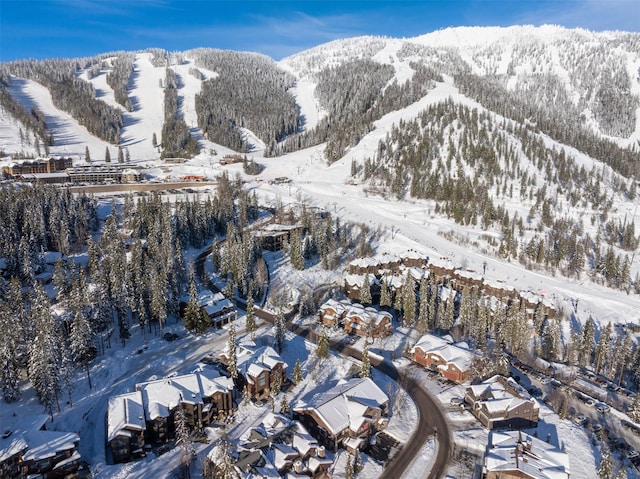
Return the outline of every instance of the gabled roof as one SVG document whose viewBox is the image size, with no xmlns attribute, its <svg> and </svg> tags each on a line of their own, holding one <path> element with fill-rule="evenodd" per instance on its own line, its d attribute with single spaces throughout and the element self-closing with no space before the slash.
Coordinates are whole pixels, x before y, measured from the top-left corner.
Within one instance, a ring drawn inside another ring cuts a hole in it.
<svg viewBox="0 0 640 479">
<path fill-rule="evenodd" d="M 0 437 L 0 463 L 28 449 L 29 445 L 24 435 L 33 431 L 40 431 L 44 426 L 48 419 L 48 415 L 42 413 L 41 415 L 25 416 L 9 418 L 3 418 L 3 426 L 2 433 L 11 433 L 6 437 Z"/>
<path fill-rule="evenodd" d="M 192 404 L 199 404 L 204 402 L 204 397 L 210 397 L 217 392 L 227 392 L 233 390 L 233 384 L 231 379 L 222 377 L 212 368 L 202 367 L 192 373 L 138 384 L 135 388 L 140 389 L 147 419 L 151 420 L 160 417 L 168 417 L 171 411 L 181 403 Z"/>
<path fill-rule="evenodd" d="M 23 457 L 24 461 L 32 460 L 36 461 L 56 456 L 58 453 L 69 450 L 74 450 L 79 442 L 79 436 L 75 433 L 54 431 L 38 430 L 36 431 L 31 431 L 25 434 L 25 438 L 29 448 Z"/>
<path fill-rule="evenodd" d="M 479 403 L 486 408 L 489 412 L 496 413 L 502 411 L 509 411 L 518 407 L 525 402 L 531 404 L 535 410 L 538 408 L 537 401 L 533 398 L 519 385 L 511 378 L 505 378 L 499 375 L 496 375 L 480 384 L 469 386 L 466 391 L 471 390 L 474 396 L 479 399 Z"/>
<path fill-rule="evenodd" d="M 270 346 L 264 346 L 253 350 L 246 347 L 240 346 L 237 355 L 237 365 L 238 371 L 242 373 L 247 380 L 251 382 L 250 378 L 259 376 L 262 372 L 273 370 L 277 365 L 281 363 L 283 369 L 287 369 L 287 365 L 282 357 Z"/>
<path fill-rule="evenodd" d="M 129 431 L 143 431 L 145 427 L 144 411 L 142 399 L 142 394 L 139 390 L 134 392 L 115 396 L 110 398 L 108 404 L 107 429 L 107 441 L 110 441 L 116 437 L 122 432 Z"/>
<path fill-rule="evenodd" d="M 518 471 L 533 479 L 568 479 L 570 475 L 570 467 L 568 455 L 556 446 L 519 431 L 492 431 L 490 438 L 490 444 L 484 462 L 487 471 L 499 472 Z"/>
<path fill-rule="evenodd" d="M 363 420 L 363 415 L 368 407 L 375 407 L 379 408 L 389 400 L 386 394 L 369 378 L 354 378 L 347 380 L 341 380 L 332 387 L 324 391 L 316 393 L 308 397 L 303 398 L 294 410 L 298 412 L 313 411 L 323 422 L 333 436 L 350 427 L 354 430 L 358 430 Z"/>
</svg>

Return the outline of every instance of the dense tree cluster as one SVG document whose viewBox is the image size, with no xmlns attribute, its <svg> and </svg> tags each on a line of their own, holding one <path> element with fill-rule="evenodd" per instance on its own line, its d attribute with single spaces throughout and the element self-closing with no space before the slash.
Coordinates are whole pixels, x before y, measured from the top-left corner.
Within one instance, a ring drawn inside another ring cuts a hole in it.
<svg viewBox="0 0 640 479">
<path fill-rule="evenodd" d="M 179 108 L 180 99 L 178 94 L 179 82 L 180 80 L 178 74 L 170 68 L 166 69 L 164 96 L 164 121 L 162 131 L 162 145 L 163 149 L 162 158 L 181 157 L 190 158 L 199 152 L 198 144 L 196 140 L 190 136 L 189 128 L 184 120 L 180 115 Z"/>
<path fill-rule="evenodd" d="M 112 63 L 112 71 L 107 74 L 106 80 L 113 90 L 115 99 L 121 105 L 129 112 L 133 111 L 133 107 L 128 95 L 129 84 L 134 68 L 135 54 L 131 53 L 123 52 L 118 54 Z"/>
<path fill-rule="evenodd" d="M 294 80 L 292 76 L 282 70 L 268 57 L 256 54 L 208 49 L 199 49 L 187 52 L 194 57 L 196 65 L 217 72 L 218 76 L 203 82 L 201 92 L 196 95 L 195 103 L 199 126 L 210 140 L 238 151 L 246 151 L 248 146 L 239 128 L 248 128 L 267 144 L 273 146 L 287 136 L 298 131 L 299 125 L 298 109 L 294 99 L 288 90 L 293 84 Z"/>
<path fill-rule="evenodd" d="M 223 233 L 235 217 L 249 221 L 255 218 L 257 206 L 246 192 L 241 193 L 241 182 L 223 178 L 217 195 L 212 198 L 187 197 L 172 205 L 156 193 L 136 200 L 128 195 L 121 206 L 114 206 L 103 223 L 98 221 L 95 199 L 82 195 L 73 195 L 66 190 L 47 187 L 0 190 L 0 256 L 6 264 L 10 282 L 0 281 L 0 326 L 5 333 L 0 338 L 0 388 L 6 401 L 16 400 L 20 397 L 19 378 L 26 373 L 49 415 L 59 410 L 62 393 L 71 398 L 74 370 L 82 369 L 91 387 L 90 365 L 95 356 L 111 346 L 111 338 L 117 338 L 124 343 L 130 337 L 132 325 L 137 323 L 142 335 L 161 331 L 168 318 L 178 314 L 179 300 L 185 296 L 189 282 L 183 252 L 187 247 L 202 247 L 216 235 Z M 65 313 L 54 320 L 50 301 L 37 276 L 45 267 L 45 251 L 65 253 L 87 252 L 88 263 L 81 266 L 68 259 L 56 262 L 53 272 L 56 309 Z M 198 306 L 197 328 L 207 328 L 211 320 L 203 317 Z M 266 269 L 260 288 L 266 283 Z"/>
<path fill-rule="evenodd" d="M 403 122 L 393 128 L 385 141 L 381 141 L 374 157 L 365 161 L 360 176 L 371 185 L 369 191 L 401 198 L 408 196 L 434 201 L 434 213 L 444 214 L 461 224 L 481 225 L 483 229 L 496 229 L 502 233 L 500 242 L 496 244 L 498 254 L 506 258 L 517 258 L 527 266 L 537 265 L 552 271 L 560 269 L 567 275 L 579 277 L 585 270 L 592 272 L 595 279 L 621 289 L 640 288 L 638 278 L 630 278 L 630 261 L 622 251 L 635 251 L 639 241 L 633 220 L 608 220 L 608 212 L 613 208 L 613 200 L 604 187 L 606 182 L 629 199 L 635 198 L 636 184 L 617 174 L 606 174 L 601 167 L 595 166 L 588 170 L 565 151 L 547 147 L 542 140 L 527 127 L 507 120 L 497 125 L 491 114 L 455 104 L 451 100 L 429 107 L 413 122 Z M 570 208 L 577 206 L 591 211 L 592 223 L 598 227 L 594 238 L 584 231 L 584 224 L 570 217 Z M 516 212 L 510 212 L 501 202 L 514 199 L 531 204 L 528 215 L 524 218 Z M 529 239 L 523 240 L 528 231 Z"/>
<path fill-rule="evenodd" d="M 2 78 L 8 78 L 8 74 L 37 81 L 47 87 L 51 94 L 54 105 L 58 108 L 67 112 L 94 135 L 106 141 L 113 143 L 120 143 L 120 130 L 124 124 L 121 112 L 96 98 L 95 90 L 90 83 L 82 80 L 76 76 L 79 71 L 100 63 L 104 60 L 107 55 L 102 56 L 76 60 L 54 59 L 38 61 L 34 60 L 24 60 L 6 63 L 2 64 Z"/>
<path fill-rule="evenodd" d="M 17 101 L 11 95 L 7 89 L 9 79 L 5 80 L 0 77 L 0 108 L 23 125 L 24 129 L 20 129 L 21 144 L 31 145 L 30 135 L 33 135 L 34 141 L 42 142 L 46 147 L 53 146 L 54 142 L 53 132 L 48 131 L 44 115 L 34 107 L 29 112 Z"/>
</svg>

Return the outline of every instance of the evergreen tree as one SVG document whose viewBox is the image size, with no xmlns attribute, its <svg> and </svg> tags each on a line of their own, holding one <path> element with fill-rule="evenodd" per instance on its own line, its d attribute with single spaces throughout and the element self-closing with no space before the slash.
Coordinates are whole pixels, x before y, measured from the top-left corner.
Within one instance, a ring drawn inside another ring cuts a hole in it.
<svg viewBox="0 0 640 479">
<path fill-rule="evenodd" d="M 364 466 L 362 462 L 360 451 L 356 449 L 354 454 L 353 461 L 353 469 L 355 474 L 357 474 L 361 472 Z"/>
<path fill-rule="evenodd" d="M 385 307 L 392 307 L 391 293 L 386 276 L 381 279 L 380 303 L 380 306 L 384 308 Z"/>
<path fill-rule="evenodd" d="M 330 346 L 327 334 L 326 328 L 323 327 L 320 337 L 317 344 L 316 351 L 316 356 L 320 358 L 324 358 L 328 357 Z"/>
<path fill-rule="evenodd" d="M 175 426 L 176 446 L 181 448 L 180 460 L 184 470 L 184 477 L 188 479 L 191 477 L 190 472 L 190 467 L 192 458 L 195 452 L 195 449 L 191 440 L 190 428 L 186 412 L 182 407 L 179 406 L 175 414 Z"/>
<path fill-rule="evenodd" d="M 363 347 L 361 364 L 360 375 L 361 378 L 366 378 L 371 376 L 371 365 L 369 355 L 368 346 L 369 338 L 365 337 L 364 345 Z"/>
<path fill-rule="evenodd" d="M 403 310 L 404 326 L 409 327 L 413 325 L 415 319 L 416 305 L 415 284 L 408 271 L 402 288 Z"/>
<path fill-rule="evenodd" d="M 423 278 L 420 283 L 419 292 L 419 310 L 417 322 L 417 329 L 419 333 L 424 334 L 427 332 L 429 319 L 429 312 L 428 289 L 428 285 L 427 280 Z"/>
<path fill-rule="evenodd" d="M 631 419 L 635 422 L 640 422 L 640 394 L 636 394 L 632 403 L 631 403 L 627 412 L 628 417 Z"/>
<path fill-rule="evenodd" d="M 613 458 L 610 451 L 607 447 L 603 445 L 602 458 L 598 467 L 597 471 L 599 479 L 615 479 L 614 471 L 614 467 Z"/>
<path fill-rule="evenodd" d="M 86 373 L 90 390 L 92 386 L 89 367 L 90 363 L 95 357 L 97 352 L 93 340 L 93 334 L 89 318 L 89 307 L 84 274 L 80 272 L 79 277 L 74 281 L 73 302 L 73 309 L 74 313 L 71 328 L 69 340 L 69 346 L 71 358 L 75 364 L 82 366 Z"/>
<path fill-rule="evenodd" d="M 372 302 L 370 283 L 369 275 L 365 274 L 362 285 L 360 293 L 360 299 L 362 304 L 366 306 L 370 305 Z"/>
<path fill-rule="evenodd" d="M 293 381 L 296 385 L 303 381 L 303 376 L 302 372 L 301 363 L 299 357 L 296 361 L 293 372 L 293 376 L 292 377 Z"/>
<path fill-rule="evenodd" d="M 273 398 L 277 397 L 280 394 L 282 382 L 282 378 L 280 374 L 276 374 L 271 382 L 270 387 L 270 391 Z"/>
<path fill-rule="evenodd" d="M 287 397 L 284 393 L 283 395 L 280 404 L 280 411 L 282 414 L 287 415 L 291 412 L 291 408 Z"/>
<path fill-rule="evenodd" d="M 85 162 L 87 163 L 91 163 L 91 160 L 89 148 L 87 145 L 85 148 Z"/>
<path fill-rule="evenodd" d="M 579 363 L 582 367 L 591 365 L 591 356 L 595 342 L 595 324 L 593 319 L 590 317 L 585 323 L 582 331 L 582 335 L 579 347 Z"/>
<path fill-rule="evenodd" d="M 155 149 L 158 145 L 157 138 L 155 131 L 152 136 L 152 145 Z"/>
<path fill-rule="evenodd" d="M 10 307 L 7 303 L 0 301 L 0 330 L 2 333 L 0 336 L 0 386 L 2 390 L 3 399 L 8 403 L 18 400 L 21 396 L 19 385 L 19 345 L 21 341 L 20 334 L 20 327 L 18 322 L 12 313 Z"/>
<path fill-rule="evenodd" d="M 255 332 L 257 328 L 254 311 L 254 305 L 252 288 L 250 286 L 249 293 L 247 298 L 246 315 L 246 331 L 250 333 L 251 340 L 255 340 Z"/>
<path fill-rule="evenodd" d="M 234 460 L 231 454 L 231 446 L 227 441 L 223 440 L 216 444 L 208 457 L 210 466 L 210 473 L 205 473 L 206 479 L 240 479 L 240 475 L 235 467 Z"/>
<path fill-rule="evenodd" d="M 36 327 L 36 335 L 29 352 L 28 376 L 46 412 L 52 417 L 55 408 L 60 412 L 59 397 L 61 386 L 60 378 L 62 356 L 61 351 L 61 339 L 50 311 L 49 300 L 42 286 L 36 286 L 35 296 L 31 310 L 32 317 Z"/>
<path fill-rule="evenodd" d="M 286 325 L 283 311 L 280 307 L 276 314 L 274 328 L 275 326 L 274 341 L 274 349 L 279 353 L 281 353 L 284 347 L 285 336 L 286 330 Z"/>
<path fill-rule="evenodd" d="M 291 232 L 290 245 L 290 259 L 292 267 L 298 270 L 304 270 L 305 262 L 302 245 L 302 241 L 301 234 L 300 230 L 296 228 Z"/>
<path fill-rule="evenodd" d="M 601 332 L 599 340 L 596 345 L 595 350 L 595 355 L 594 359 L 595 363 L 595 367 L 594 367 L 596 374 L 600 374 L 600 373 L 605 366 L 605 362 L 608 355 L 611 344 L 612 326 L 610 321 Z"/>
<path fill-rule="evenodd" d="M 110 152 L 108 147 L 106 147 L 105 152 L 105 161 L 106 163 L 110 163 L 111 161 L 111 157 Z"/>
<path fill-rule="evenodd" d="M 354 479 L 353 458 L 352 454 L 349 451 L 347 454 L 345 466 L 345 478 L 348 479 Z"/>
<path fill-rule="evenodd" d="M 228 369 L 231 376 L 234 381 L 238 376 L 237 353 L 236 334 L 235 327 L 232 322 L 229 324 L 227 350 L 228 354 Z"/>
<path fill-rule="evenodd" d="M 198 302 L 198 292 L 193 273 L 192 273 L 190 278 L 189 297 L 184 313 L 183 318 L 186 329 L 193 332 L 198 331 L 201 321 L 202 312 Z"/>
<path fill-rule="evenodd" d="M 119 146 L 118 149 L 118 163 L 124 163 L 124 154 L 123 150 L 121 146 Z"/>
</svg>

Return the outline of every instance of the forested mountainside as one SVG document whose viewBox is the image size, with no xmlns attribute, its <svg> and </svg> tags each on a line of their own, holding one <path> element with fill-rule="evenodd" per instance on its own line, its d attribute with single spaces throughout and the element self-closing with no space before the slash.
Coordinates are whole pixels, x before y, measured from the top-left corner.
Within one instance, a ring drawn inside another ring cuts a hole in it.
<svg viewBox="0 0 640 479">
<path fill-rule="evenodd" d="M 436 82 L 451 81 L 460 91 L 488 109 L 600 159 L 608 158 L 623 175 L 634 175 L 636 158 L 624 150 L 640 138 L 637 116 L 640 100 L 640 34 L 619 32 L 597 33 L 549 26 L 502 28 L 461 28 L 447 29 L 411 39 L 364 37 L 336 41 L 305 51 L 276 63 L 264 55 L 202 48 L 180 53 L 154 49 L 144 52 L 116 52 L 85 59 L 23 60 L 0 65 L 0 97 L 3 109 L 27 131 L 35 135 L 43 145 L 55 145 L 55 125 L 46 125 L 36 108 L 20 109 L 20 103 L 9 94 L 12 77 L 27 78 L 47 87 L 57 108 L 71 115 L 94 135 L 113 144 L 136 141 L 122 134 L 127 127 L 127 114 L 148 107 L 131 94 L 140 85 L 141 55 L 148 55 L 154 68 L 174 70 L 176 78 L 160 84 L 154 101 L 161 105 L 166 102 L 175 105 L 161 133 L 165 153 L 191 155 L 198 151 L 184 137 L 188 125 L 178 124 L 185 114 L 183 104 L 194 111 L 197 127 L 204 138 L 237 151 L 247 151 L 256 147 L 245 136 L 247 130 L 265 144 L 265 155 L 272 156 L 327 142 L 326 157 L 332 163 L 373 128 L 373 122 L 387 113 L 404 108 L 422 98 Z M 301 111 L 293 94 L 297 83 L 310 82 L 319 120 L 311 125 L 306 123 L 308 112 Z M 96 94 L 96 79 L 105 74 L 114 102 Z M 197 88 L 188 88 L 181 65 L 189 65 L 188 74 L 197 80 Z"/>
</svg>

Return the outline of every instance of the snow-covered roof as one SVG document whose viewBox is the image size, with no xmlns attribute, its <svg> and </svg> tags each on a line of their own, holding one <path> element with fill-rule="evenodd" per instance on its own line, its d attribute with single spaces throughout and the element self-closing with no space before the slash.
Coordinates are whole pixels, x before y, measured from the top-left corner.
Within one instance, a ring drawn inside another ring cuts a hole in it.
<svg viewBox="0 0 640 479">
<path fill-rule="evenodd" d="M 426 352 L 441 348 L 451 343 L 450 342 L 438 336 L 430 334 L 424 334 L 413 347 L 411 351 L 414 352 L 418 348 Z"/>
<path fill-rule="evenodd" d="M 528 392 L 511 378 L 506 378 L 500 375 L 496 375 L 479 384 L 468 386 L 467 391 L 471 391 L 476 398 L 483 397 L 478 401 L 481 406 L 486 408 L 488 412 L 493 413 L 512 410 L 518 407 L 525 402 L 530 403 L 534 409 L 538 409 L 537 401 L 530 396 Z"/>
<path fill-rule="evenodd" d="M 362 319 L 361 323 L 375 327 L 377 327 L 386 321 L 391 322 L 392 318 L 391 314 L 387 312 L 379 310 L 373 307 L 364 307 L 358 304 L 354 304 L 348 310 L 346 314 L 345 319 L 347 322 L 353 318 L 358 317 Z"/>
<path fill-rule="evenodd" d="M 227 392 L 233 390 L 233 384 L 230 378 L 222 377 L 212 368 L 202 367 L 193 373 L 142 383 L 135 386 L 142 394 L 142 402 L 147 418 L 152 419 L 169 416 L 171 410 L 181 404 L 199 404 L 204 402 L 203 398 L 212 396 L 217 392 Z"/>
<path fill-rule="evenodd" d="M 483 280 L 483 276 L 479 273 L 473 270 L 467 270 L 457 269 L 454 271 L 454 275 L 460 278 L 462 278 L 474 281 L 481 281 Z"/>
<path fill-rule="evenodd" d="M 570 475 L 569 455 L 556 446 L 519 431 L 492 431 L 490 438 L 490 444 L 484 461 L 487 472 L 495 472 L 520 471 L 533 479 L 568 479 Z"/>
<path fill-rule="evenodd" d="M 271 371 L 281 362 L 284 370 L 288 367 L 284 360 L 272 347 L 268 346 L 261 347 L 257 349 L 250 349 L 241 346 L 237 352 L 237 365 L 238 371 L 242 373 L 248 381 L 251 381 L 250 377 L 257 377 L 264 371 Z"/>
<path fill-rule="evenodd" d="M 11 432 L 7 437 L 0 437 L 0 463 L 21 452 L 28 449 L 29 445 L 26 440 L 25 435 L 31 432 L 41 430 L 48 420 L 48 415 L 42 414 L 40 415 L 17 416 L 13 418 L 3 418 L 3 426 L 2 433 Z"/>
<path fill-rule="evenodd" d="M 128 430 L 141 431 L 145 429 L 144 410 L 143 408 L 142 395 L 140 391 L 137 391 L 116 396 L 110 398 L 108 404 L 107 429 L 107 440 L 110 441 L 123 432 Z"/>
<path fill-rule="evenodd" d="M 342 380 L 329 389 L 312 395 L 311 397 L 303 398 L 294 409 L 300 412 L 312 409 L 327 427 L 333 436 L 348 428 L 356 431 L 364 420 L 363 415 L 368 407 L 379 408 L 388 401 L 387 395 L 369 378 L 355 378 L 347 380 Z"/>
<path fill-rule="evenodd" d="M 29 447 L 28 451 L 24 454 L 23 459 L 25 462 L 31 460 L 36 461 L 56 456 L 60 452 L 75 449 L 80 439 L 77 433 L 53 431 L 46 431 L 39 430 L 27 432 L 24 436 Z"/>
<path fill-rule="evenodd" d="M 366 274 L 346 274 L 344 281 L 348 287 L 356 287 L 360 288 L 363 286 L 365 279 Z M 379 280 L 372 274 L 368 275 L 369 284 L 371 285 L 375 284 L 379 284 Z"/>
<path fill-rule="evenodd" d="M 447 364 L 453 364 L 461 371 L 466 371 L 470 368 L 475 356 L 473 352 L 469 349 L 468 344 L 464 342 L 454 343 L 446 339 L 430 334 L 426 334 L 419 339 L 412 349 L 412 354 L 418 348 L 427 353 L 436 354 L 442 358 Z M 440 366 L 446 368 L 446 364 Z"/>
<path fill-rule="evenodd" d="M 332 309 L 339 315 L 343 314 L 346 310 L 348 304 L 336 300 L 331 298 L 326 301 L 320 306 L 320 310 L 324 311 L 328 309 Z"/>
</svg>

